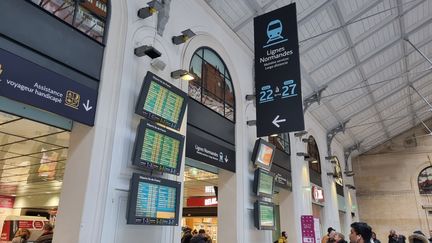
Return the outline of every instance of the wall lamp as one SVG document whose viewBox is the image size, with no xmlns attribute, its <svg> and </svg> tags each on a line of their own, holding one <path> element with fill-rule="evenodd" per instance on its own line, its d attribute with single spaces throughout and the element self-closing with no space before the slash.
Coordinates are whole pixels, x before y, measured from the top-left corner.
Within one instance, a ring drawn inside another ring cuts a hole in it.
<svg viewBox="0 0 432 243">
<path fill-rule="evenodd" d="M 179 78 L 186 81 L 190 81 L 195 79 L 195 77 L 189 72 L 185 70 L 181 69 L 171 72 L 171 77 L 175 79 L 179 79 Z"/>
<path fill-rule="evenodd" d="M 356 190 L 356 187 L 350 184 L 346 184 L 345 186 L 349 189 Z"/>
<path fill-rule="evenodd" d="M 177 36 L 173 36 L 172 38 L 172 42 L 177 45 L 184 43 L 191 38 L 196 35 L 191 29 L 186 29 L 188 30 L 181 31 L 182 35 Z"/>
<path fill-rule="evenodd" d="M 337 176 L 335 173 L 331 172 L 327 172 L 327 176 L 331 176 L 336 178 Z"/>
<path fill-rule="evenodd" d="M 345 171 L 344 173 L 347 177 L 351 177 L 355 175 L 354 171 Z"/>
<path fill-rule="evenodd" d="M 146 45 L 143 45 L 134 49 L 134 54 L 139 57 L 145 56 L 146 55 L 153 59 L 157 58 L 161 56 L 161 52 L 154 48 L 154 47 Z"/>
<path fill-rule="evenodd" d="M 332 164 L 336 164 L 337 157 L 333 155 L 329 155 L 331 156 L 326 156 L 325 159 L 330 161 Z"/>
<path fill-rule="evenodd" d="M 300 132 L 295 132 L 294 135 L 296 137 L 301 137 L 307 134 L 309 132 L 305 131 L 298 131 Z"/>
<path fill-rule="evenodd" d="M 163 7 L 163 6 L 160 2 L 156 0 L 153 0 L 147 3 L 148 7 L 145 7 L 138 10 L 138 14 L 137 14 L 139 18 L 144 19 L 151 16 L 158 11 L 160 11 Z"/>
</svg>

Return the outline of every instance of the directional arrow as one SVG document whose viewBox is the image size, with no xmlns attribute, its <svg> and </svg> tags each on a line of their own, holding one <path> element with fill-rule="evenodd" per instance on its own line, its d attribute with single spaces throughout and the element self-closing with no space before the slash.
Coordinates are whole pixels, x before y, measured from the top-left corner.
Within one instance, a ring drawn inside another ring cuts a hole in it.
<svg viewBox="0 0 432 243">
<path fill-rule="evenodd" d="M 85 110 L 88 111 L 92 109 L 94 107 L 90 106 L 89 102 L 90 102 L 88 99 L 85 105 L 84 103 L 82 104 Z"/>
<path fill-rule="evenodd" d="M 285 122 L 286 120 L 287 119 L 282 119 L 278 120 L 280 116 L 278 115 L 277 115 L 272 122 L 278 129 L 280 127 L 279 123 L 281 122 Z"/>
</svg>

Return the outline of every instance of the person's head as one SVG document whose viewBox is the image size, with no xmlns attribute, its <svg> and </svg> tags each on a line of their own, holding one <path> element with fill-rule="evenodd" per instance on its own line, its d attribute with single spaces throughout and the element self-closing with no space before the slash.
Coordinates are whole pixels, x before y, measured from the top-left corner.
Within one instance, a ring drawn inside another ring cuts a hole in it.
<svg viewBox="0 0 432 243">
<path fill-rule="evenodd" d="M 195 228 L 192 232 L 193 236 L 194 235 L 198 234 L 197 230 Z"/>
<path fill-rule="evenodd" d="M 395 230 L 391 229 L 393 230 L 390 230 L 390 234 L 389 232 L 390 236 L 396 236 L 397 235 Z"/>
<path fill-rule="evenodd" d="M 349 238 L 350 239 L 350 243 L 367 243 L 370 241 L 372 233 L 371 227 L 366 224 L 367 223 L 361 222 L 356 222 L 351 224 L 351 230 Z"/>
<path fill-rule="evenodd" d="M 328 235 L 330 240 L 331 239 L 334 239 L 337 232 L 335 230 L 331 231 Z"/>
<path fill-rule="evenodd" d="M 285 231 L 284 230 L 281 234 L 281 236 L 287 238 L 287 235 Z"/>
<path fill-rule="evenodd" d="M 376 233 L 374 232 L 372 232 L 372 239 L 376 239 Z"/>
<path fill-rule="evenodd" d="M 186 227 L 183 229 L 184 233 L 189 233 L 193 230 L 191 228 L 187 227 Z"/>
<path fill-rule="evenodd" d="M 330 226 L 327 230 L 328 233 L 326 234 L 329 236 L 331 232 L 336 232 L 334 231 L 336 230 L 331 227 Z"/>
<path fill-rule="evenodd" d="M 412 233 L 414 234 L 419 234 L 423 236 L 425 236 L 423 232 L 419 230 L 417 230 Z"/>
<path fill-rule="evenodd" d="M 17 233 L 16 231 L 15 237 L 19 237 L 25 239 L 29 239 L 29 238 L 31 234 L 31 232 L 27 229 L 18 229 Z"/>
<path fill-rule="evenodd" d="M 203 235 L 204 234 L 206 233 L 204 229 L 200 229 L 198 233 Z"/>
<path fill-rule="evenodd" d="M 53 231 L 53 227 L 54 228 L 52 224 L 50 223 L 45 223 L 43 227 L 43 230 L 47 232 Z"/>
<path fill-rule="evenodd" d="M 334 234 L 334 238 L 336 242 L 338 242 L 344 240 L 344 235 L 341 233 L 337 232 Z"/>
</svg>

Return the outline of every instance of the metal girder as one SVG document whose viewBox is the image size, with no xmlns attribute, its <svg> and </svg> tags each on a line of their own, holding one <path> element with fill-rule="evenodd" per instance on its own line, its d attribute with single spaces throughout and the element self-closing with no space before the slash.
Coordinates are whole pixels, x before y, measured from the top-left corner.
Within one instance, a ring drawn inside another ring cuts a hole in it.
<svg viewBox="0 0 432 243">
<path fill-rule="evenodd" d="M 331 156 L 331 145 L 332 141 L 336 135 L 340 132 L 345 133 L 346 124 L 350 121 L 348 120 L 340 124 L 336 127 L 327 132 L 326 138 L 327 144 L 327 155 L 330 156 Z"/>
<path fill-rule="evenodd" d="M 157 26 L 157 33 L 161 36 L 163 36 L 163 33 L 165 29 L 165 27 L 169 19 L 169 15 L 170 9 L 171 0 L 161 0 L 161 3 L 163 7 L 162 9 L 158 11 L 158 14 L 157 19 L 158 17 Z"/>
<path fill-rule="evenodd" d="M 305 98 L 303 102 L 303 112 L 305 113 L 306 111 L 310 106 L 311 105 L 316 102 L 320 105 L 322 92 L 328 87 L 326 86 L 325 86 L 316 91 L 311 95 Z"/>
<path fill-rule="evenodd" d="M 273 4 L 279 0 L 273 0 L 264 5 L 264 6 L 257 9 L 253 7 L 252 10 L 254 10 L 256 12 L 247 18 L 239 24 L 238 25 L 233 27 L 232 29 L 234 32 L 238 32 L 241 29 L 251 21 L 252 21 L 254 17 L 259 15 L 259 14 L 263 13 Z M 256 3 L 259 7 L 259 4 L 255 0 L 252 1 L 256 2 L 251 4 L 248 2 L 251 0 L 247 0 L 245 1 L 244 1 L 249 7 L 255 4 Z"/>
<path fill-rule="evenodd" d="M 367 84 L 367 79 L 364 71 L 362 66 L 360 64 L 360 60 L 354 48 L 354 45 L 346 27 L 346 25 L 342 30 L 344 34 L 349 46 L 352 47 L 351 50 L 352 55 L 356 66 L 358 66 L 358 69 L 360 73 L 360 75 L 364 83 Z M 387 137 L 390 137 L 382 118 L 376 106 L 376 101 L 372 94 L 372 92 L 370 86 L 366 86 L 365 88 L 368 92 L 369 97 L 371 100 L 377 112 L 377 115 L 380 121 L 384 131 Z M 345 25 L 342 14 L 338 4 L 337 3 L 333 4 L 333 5 L 337 18 L 341 26 Z"/>
</svg>

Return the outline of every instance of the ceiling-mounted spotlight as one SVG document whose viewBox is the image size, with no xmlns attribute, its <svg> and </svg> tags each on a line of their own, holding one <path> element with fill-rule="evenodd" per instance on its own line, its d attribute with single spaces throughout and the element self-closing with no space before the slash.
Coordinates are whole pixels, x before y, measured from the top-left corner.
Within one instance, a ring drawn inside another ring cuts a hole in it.
<svg viewBox="0 0 432 243">
<path fill-rule="evenodd" d="M 151 16 L 152 15 L 163 8 L 163 6 L 160 2 L 156 0 L 153 0 L 147 3 L 148 7 L 145 7 L 138 10 L 138 14 L 137 14 L 139 18 L 144 19 Z"/>
<path fill-rule="evenodd" d="M 186 29 L 188 30 L 181 31 L 182 35 L 177 36 L 173 36 L 172 38 L 172 42 L 177 45 L 184 43 L 191 38 L 196 35 L 191 29 Z"/>
<path fill-rule="evenodd" d="M 354 171 L 345 171 L 344 173 L 347 177 L 351 177 L 355 175 Z"/>
<path fill-rule="evenodd" d="M 350 184 L 346 184 L 345 186 L 349 189 L 356 190 L 356 187 Z"/>
<path fill-rule="evenodd" d="M 335 173 L 331 172 L 327 172 L 327 176 L 337 177 L 337 175 Z"/>
<path fill-rule="evenodd" d="M 186 81 L 190 81 L 194 79 L 194 76 L 192 74 L 185 70 L 181 69 L 179 70 L 178 70 L 171 72 L 171 77 L 175 79 L 181 78 L 181 79 Z"/>
<path fill-rule="evenodd" d="M 333 155 L 329 155 L 331 156 L 326 156 L 325 159 L 330 161 L 332 164 L 336 164 L 337 157 Z"/>
<path fill-rule="evenodd" d="M 146 55 L 153 59 L 161 56 L 161 52 L 158 51 L 158 50 L 151 46 L 144 45 L 139 47 L 138 47 L 134 49 L 134 54 L 139 57 L 145 56 Z"/>
</svg>

